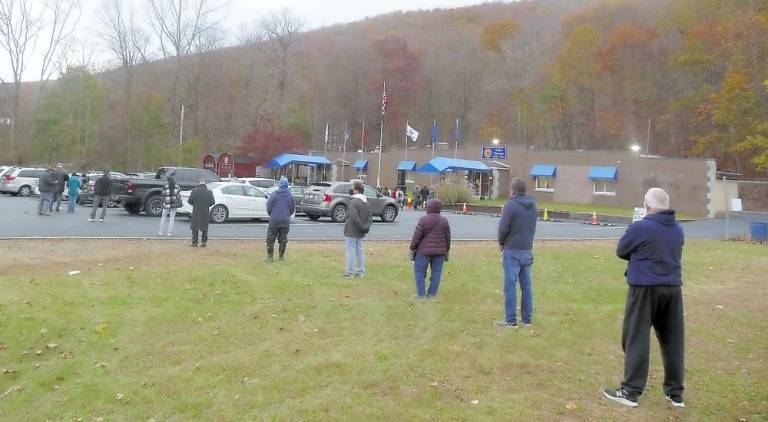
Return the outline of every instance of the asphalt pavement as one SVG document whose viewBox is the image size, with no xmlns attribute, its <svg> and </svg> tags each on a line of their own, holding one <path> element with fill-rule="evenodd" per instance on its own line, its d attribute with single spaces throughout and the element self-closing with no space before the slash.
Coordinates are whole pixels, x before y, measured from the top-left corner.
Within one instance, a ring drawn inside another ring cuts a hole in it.
<svg viewBox="0 0 768 422">
<path fill-rule="evenodd" d="M 141 215 L 130 215 L 121 208 L 112 208 L 108 210 L 105 222 L 88 222 L 90 207 L 77 206 L 75 213 L 59 212 L 49 217 L 37 216 L 38 198 L 23 198 L 0 195 L 0 239 L 27 238 L 157 238 L 160 218 Z M 537 227 L 536 238 L 541 240 L 546 239 L 618 239 L 626 229 L 626 225 L 608 226 L 592 226 L 577 222 L 540 222 Z M 499 217 L 489 215 L 464 215 L 452 213 L 443 213 L 451 223 L 452 238 L 456 240 L 495 240 Z M 294 240 L 343 240 L 343 225 L 330 222 L 327 218 L 311 221 L 302 216 L 298 216 L 291 228 L 290 237 Z M 367 239 L 376 240 L 409 240 L 419 218 L 424 214 L 418 211 L 406 210 L 400 214 L 395 222 L 390 224 L 376 221 Z M 239 221 L 210 226 L 209 235 L 212 239 L 265 239 L 268 222 Z M 688 238 L 722 238 L 725 233 L 724 220 L 701 220 L 682 224 Z M 748 235 L 750 220 L 768 221 L 768 217 L 763 214 L 754 216 L 735 216 L 730 219 L 729 232 L 731 236 Z M 185 238 L 189 236 L 189 218 L 180 215 L 176 220 L 173 238 Z"/>
</svg>

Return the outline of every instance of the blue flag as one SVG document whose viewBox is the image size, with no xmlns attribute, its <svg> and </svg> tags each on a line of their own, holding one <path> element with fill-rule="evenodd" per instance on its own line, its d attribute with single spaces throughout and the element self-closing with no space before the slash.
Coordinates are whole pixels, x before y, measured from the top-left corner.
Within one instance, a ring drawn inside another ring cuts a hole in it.
<svg viewBox="0 0 768 422">
<path fill-rule="evenodd" d="M 431 136 L 432 147 L 434 148 L 438 139 L 438 130 L 436 124 L 436 120 L 433 120 L 433 124 Z"/>
<path fill-rule="evenodd" d="M 455 135 L 455 139 L 457 146 L 460 142 L 461 136 L 461 130 L 459 122 L 459 118 L 457 116 L 456 120 Z"/>
</svg>

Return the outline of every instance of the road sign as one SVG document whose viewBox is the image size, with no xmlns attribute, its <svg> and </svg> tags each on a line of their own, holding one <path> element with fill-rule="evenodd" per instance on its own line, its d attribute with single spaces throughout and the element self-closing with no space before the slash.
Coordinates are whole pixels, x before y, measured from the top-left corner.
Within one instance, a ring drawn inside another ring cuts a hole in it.
<svg viewBox="0 0 768 422">
<path fill-rule="evenodd" d="M 490 146 L 482 145 L 482 159 L 507 159 L 507 146 Z"/>
</svg>

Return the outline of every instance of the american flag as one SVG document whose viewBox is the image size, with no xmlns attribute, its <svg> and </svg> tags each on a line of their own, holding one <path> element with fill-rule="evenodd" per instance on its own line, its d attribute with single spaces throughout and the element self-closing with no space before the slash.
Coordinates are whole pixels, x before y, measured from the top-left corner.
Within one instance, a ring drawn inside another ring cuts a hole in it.
<svg viewBox="0 0 768 422">
<path fill-rule="evenodd" d="M 384 81 L 383 89 L 382 104 L 382 115 L 386 115 L 386 109 L 388 101 L 388 98 L 386 90 L 386 81 Z"/>
</svg>

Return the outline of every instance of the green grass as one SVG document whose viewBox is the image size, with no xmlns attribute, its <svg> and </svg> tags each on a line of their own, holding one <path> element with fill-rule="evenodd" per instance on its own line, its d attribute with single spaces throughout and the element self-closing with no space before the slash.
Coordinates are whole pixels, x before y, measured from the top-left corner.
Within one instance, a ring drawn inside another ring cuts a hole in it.
<svg viewBox="0 0 768 422">
<path fill-rule="evenodd" d="M 211 420 L 630 420 L 756 420 L 768 418 L 768 326 L 767 247 L 711 241 L 690 241 L 685 250 L 687 365 L 686 411 L 671 411 L 664 402 L 661 387 L 663 377 L 657 347 L 652 348 L 651 378 L 639 409 L 626 409 L 601 398 L 600 387 L 618 385 L 622 371 L 620 330 L 626 287 L 622 280 L 623 264 L 613 256 L 614 243 L 537 243 L 534 271 L 534 329 L 500 330 L 490 324 L 503 314 L 499 255 L 493 244 L 455 244 L 437 301 L 412 301 L 413 283 L 404 243 L 368 244 L 368 279 L 344 280 L 341 243 L 289 245 L 290 263 L 262 264 L 260 242 L 212 243 L 208 250 L 193 250 L 178 242 L 17 242 L 3 254 L 0 281 L 0 416 L 2 420 Z M 66 276 L 68 270 L 82 270 L 80 276 Z M 16 371 L 2 375 L 2 367 Z"/>
<path fill-rule="evenodd" d="M 591 204 L 557 203 L 537 201 L 537 208 L 542 209 L 582 213 L 589 213 L 596 212 L 600 215 L 628 217 L 633 217 L 634 208 L 605 205 Z M 495 206 L 502 207 L 507 200 L 506 198 L 498 198 L 487 200 L 476 200 L 473 205 Z M 678 214 L 678 218 L 685 219 L 695 219 L 699 217 L 689 214 Z"/>
</svg>

